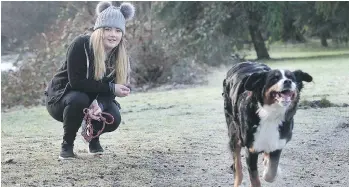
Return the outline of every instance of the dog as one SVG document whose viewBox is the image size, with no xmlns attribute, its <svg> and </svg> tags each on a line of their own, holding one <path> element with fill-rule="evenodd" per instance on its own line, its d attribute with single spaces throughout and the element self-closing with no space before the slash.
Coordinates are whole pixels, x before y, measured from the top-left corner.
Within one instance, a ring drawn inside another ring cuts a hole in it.
<svg viewBox="0 0 349 187">
<path fill-rule="evenodd" d="M 268 66 L 264 64 L 256 62 L 243 62 L 234 65 L 227 73 L 226 77 L 223 81 L 223 87 L 224 107 L 226 122 L 228 127 L 229 145 L 233 160 L 232 168 L 234 175 L 234 187 L 241 185 L 242 179 L 241 148 L 245 147 L 245 155 L 252 187 L 261 187 L 257 165 L 258 157 L 260 153 L 264 153 L 264 158 L 263 162 L 265 167 L 263 174 L 264 181 L 273 182 L 276 178 L 281 151 L 291 139 L 294 125 L 294 117 L 300 97 L 300 93 L 303 87 L 303 81 L 307 82 L 311 82 L 313 78 L 307 73 L 300 70 L 290 71 L 291 70 L 272 69 Z"/>
</svg>

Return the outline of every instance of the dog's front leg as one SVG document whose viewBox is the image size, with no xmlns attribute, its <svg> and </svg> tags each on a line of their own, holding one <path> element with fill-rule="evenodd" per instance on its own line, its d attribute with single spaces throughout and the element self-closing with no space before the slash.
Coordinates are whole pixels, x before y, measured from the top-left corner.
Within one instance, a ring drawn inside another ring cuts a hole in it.
<svg viewBox="0 0 349 187">
<path fill-rule="evenodd" d="M 257 162 L 258 162 L 258 153 L 254 152 L 250 152 L 250 151 L 247 147 L 246 150 L 246 161 L 249 173 L 249 174 L 251 185 L 249 186 L 254 187 L 261 187 L 261 184 L 259 178 Z"/>
<path fill-rule="evenodd" d="M 235 140 L 235 139 L 233 136 L 230 142 L 230 148 L 232 152 L 233 159 L 233 163 L 231 167 L 232 171 L 233 169 L 234 177 L 234 187 L 238 187 L 241 185 L 243 176 L 242 171 L 241 154 L 241 144 L 240 140 Z"/>
<path fill-rule="evenodd" d="M 264 164 L 265 168 L 263 174 L 263 179 L 267 182 L 273 182 L 275 179 L 277 175 L 278 166 L 281 153 L 281 150 L 277 150 L 267 154 L 268 153 L 264 153 Z"/>
</svg>

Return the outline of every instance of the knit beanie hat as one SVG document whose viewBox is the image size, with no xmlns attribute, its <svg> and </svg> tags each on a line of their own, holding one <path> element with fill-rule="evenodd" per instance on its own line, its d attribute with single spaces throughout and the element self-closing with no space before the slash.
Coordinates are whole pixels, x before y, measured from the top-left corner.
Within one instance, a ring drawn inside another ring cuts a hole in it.
<svg viewBox="0 0 349 187">
<path fill-rule="evenodd" d="M 135 11 L 135 7 L 132 4 L 128 3 L 122 3 L 119 7 L 113 6 L 111 2 L 99 2 L 96 8 L 96 11 L 97 19 L 94 26 L 94 30 L 98 29 L 99 28 L 106 27 L 117 28 L 121 30 L 124 35 L 125 32 L 125 27 L 126 21 L 131 20 L 134 16 Z"/>
</svg>

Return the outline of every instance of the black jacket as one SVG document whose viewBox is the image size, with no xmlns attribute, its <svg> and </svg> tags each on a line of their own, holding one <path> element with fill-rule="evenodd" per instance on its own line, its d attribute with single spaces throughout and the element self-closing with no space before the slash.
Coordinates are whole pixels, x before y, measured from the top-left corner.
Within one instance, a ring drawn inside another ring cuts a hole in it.
<svg viewBox="0 0 349 187">
<path fill-rule="evenodd" d="M 58 102 L 64 94 L 70 90 L 75 90 L 87 93 L 96 94 L 108 95 L 115 98 L 115 96 L 112 90 L 114 87 L 112 83 L 115 78 L 115 72 L 109 77 L 105 76 L 102 80 L 98 81 L 94 80 L 94 60 L 93 49 L 90 49 L 89 41 L 90 37 L 89 35 L 83 35 L 76 37 L 69 47 L 67 53 L 66 58 L 62 65 L 52 79 L 48 84 L 45 90 L 45 94 L 47 97 L 47 103 L 52 104 Z M 105 63 L 114 62 L 116 58 L 116 53 L 112 52 L 112 55 L 107 58 L 109 61 Z M 114 51 L 117 47 L 113 49 Z"/>
</svg>

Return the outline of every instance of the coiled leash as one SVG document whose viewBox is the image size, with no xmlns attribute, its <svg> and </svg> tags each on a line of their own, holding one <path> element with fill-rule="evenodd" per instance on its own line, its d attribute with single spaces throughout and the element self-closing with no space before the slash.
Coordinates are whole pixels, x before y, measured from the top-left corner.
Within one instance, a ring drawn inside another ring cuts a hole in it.
<svg viewBox="0 0 349 187">
<path fill-rule="evenodd" d="M 99 117 L 100 121 L 104 122 L 103 123 L 103 126 L 101 130 L 100 129 L 94 137 L 93 135 L 94 131 L 92 123 L 91 124 L 92 119 L 90 114 L 90 110 L 92 109 L 85 108 L 83 111 L 85 115 L 84 114 L 84 119 L 82 125 L 82 130 L 81 134 L 87 142 L 89 142 L 94 138 L 98 137 L 103 131 L 105 127 L 106 124 L 112 124 L 114 121 L 114 117 L 110 114 L 105 112 L 101 112 L 98 117 Z M 106 119 L 109 118 L 109 120 Z M 104 115 L 105 117 L 102 116 Z"/>
</svg>

